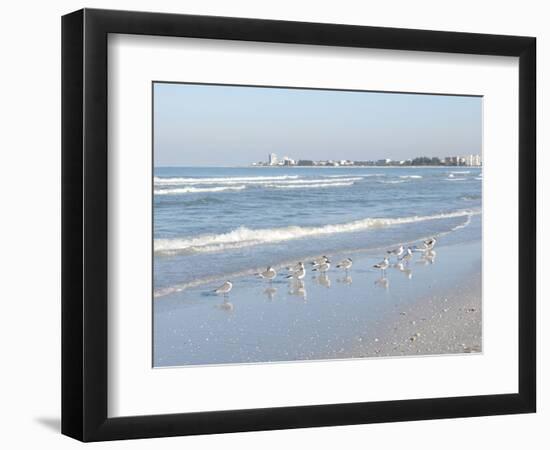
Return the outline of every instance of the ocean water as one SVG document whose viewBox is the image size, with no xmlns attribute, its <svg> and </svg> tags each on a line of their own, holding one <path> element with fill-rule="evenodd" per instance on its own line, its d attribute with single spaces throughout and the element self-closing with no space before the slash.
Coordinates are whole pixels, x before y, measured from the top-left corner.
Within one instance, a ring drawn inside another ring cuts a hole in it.
<svg viewBox="0 0 550 450">
<path fill-rule="evenodd" d="M 155 168 L 154 179 L 154 296 L 157 300 L 200 286 L 252 273 L 268 265 L 280 266 L 324 254 L 337 255 L 360 251 L 371 252 L 400 243 L 414 242 L 433 235 L 443 236 L 446 243 L 480 239 L 480 226 L 468 227 L 474 218 L 479 222 L 481 213 L 482 175 L 480 168 L 460 167 L 390 168 L 377 167 L 361 168 L 298 168 L 294 167 L 198 168 Z"/>
</svg>

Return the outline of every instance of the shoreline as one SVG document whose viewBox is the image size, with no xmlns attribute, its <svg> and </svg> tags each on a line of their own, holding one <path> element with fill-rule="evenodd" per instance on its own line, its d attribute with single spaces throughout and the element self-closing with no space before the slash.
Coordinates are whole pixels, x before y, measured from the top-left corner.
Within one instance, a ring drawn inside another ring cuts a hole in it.
<svg viewBox="0 0 550 450">
<path fill-rule="evenodd" d="M 273 165 L 274 166 L 266 165 L 260 165 L 256 166 L 252 165 L 234 166 L 223 166 L 217 165 L 215 166 L 155 166 L 156 169 L 170 169 L 179 168 L 188 169 L 192 168 L 199 169 L 213 169 L 217 168 L 230 169 L 261 168 L 288 169 L 288 168 L 293 169 L 299 168 L 300 169 L 380 169 L 389 168 L 412 169 L 437 168 L 480 169 L 484 166 L 462 166 L 440 165 L 411 165 L 405 166 L 405 165 L 365 166 L 352 165 L 348 166 L 309 166 L 289 165 L 285 166 Z"/>
<path fill-rule="evenodd" d="M 481 240 L 452 243 L 437 248 L 437 258 L 430 263 L 422 260 L 416 254 L 408 269 L 389 268 L 385 279 L 371 266 L 380 259 L 380 255 L 364 254 L 353 256 L 354 264 L 348 274 L 332 268 L 325 276 L 308 270 L 307 276 L 298 282 L 279 277 L 272 284 L 251 275 L 239 278 L 227 299 L 211 293 L 212 286 L 193 288 L 160 302 L 154 300 L 154 367 L 161 367 L 314 361 L 318 360 L 473 353 L 481 352 Z"/>
</svg>

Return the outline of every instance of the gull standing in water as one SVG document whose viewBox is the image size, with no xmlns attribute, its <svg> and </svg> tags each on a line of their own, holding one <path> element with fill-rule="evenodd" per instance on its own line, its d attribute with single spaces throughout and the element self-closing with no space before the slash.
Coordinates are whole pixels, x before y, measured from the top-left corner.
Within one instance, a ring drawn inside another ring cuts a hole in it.
<svg viewBox="0 0 550 450">
<path fill-rule="evenodd" d="M 225 298 L 230 291 L 231 291 L 233 285 L 231 281 L 226 281 L 225 283 L 213 291 L 217 294 L 223 294 Z"/>
<path fill-rule="evenodd" d="M 298 267 L 296 270 L 292 271 L 292 273 L 285 278 L 289 279 L 294 278 L 300 280 L 304 278 L 306 273 L 305 267 L 302 262 L 298 262 Z"/>
<path fill-rule="evenodd" d="M 385 271 L 389 266 L 389 261 L 388 257 L 385 257 L 382 261 L 378 263 L 373 265 L 373 268 L 379 269 L 382 271 L 382 275 L 386 274 L 385 273 Z"/>
<path fill-rule="evenodd" d="M 330 261 L 327 259 L 324 263 L 314 267 L 312 270 L 314 271 L 318 271 L 322 273 L 323 273 L 327 272 L 330 268 Z"/>
<path fill-rule="evenodd" d="M 346 258 L 335 267 L 344 269 L 347 274 L 348 270 L 352 267 L 353 262 L 351 258 Z"/>
<path fill-rule="evenodd" d="M 412 251 L 410 247 L 407 247 L 406 253 L 402 256 L 399 259 L 399 261 L 403 262 L 407 264 L 408 264 L 411 259 L 412 259 L 413 255 Z"/>
<path fill-rule="evenodd" d="M 434 237 L 429 239 L 428 239 L 423 242 L 425 250 L 432 250 L 435 245 L 437 241 L 438 240 Z"/>
<path fill-rule="evenodd" d="M 421 246 L 415 246 L 411 247 L 412 251 L 424 253 L 433 250 L 434 247 L 437 241 L 436 238 L 431 238 L 423 241 Z"/>
<path fill-rule="evenodd" d="M 310 264 L 314 266 L 318 266 L 327 262 L 329 258 L 328 257 L 323 255 L 323 256 L 317 258 L 313 260 Z"/>
<path fill-rule="evenodd" d="M 287 270 L 291 272 L 294 272 L 299 270 L 305 265 L 301 262 L 299 262 L 294 265 L 295 266 L 290 266 L 286 267 Z"/>
<path fill-rule="evenodd" d="M 403 254 L 404 250 L 404 246 L 402 245 L 399 246 L 399 247 L 387 251 L 387 254 L 391 256 L 393 255 L 397 257 L 399 257 Z"/>
<path fill-rule="evenodd" d="M 275 277 L 276 277 L 277 273 L 273 267 L 269 266 L 268 266 L 266 270 L 258 274 L 261 278 L 269 280 L 270 284 Z"/>
</svg>

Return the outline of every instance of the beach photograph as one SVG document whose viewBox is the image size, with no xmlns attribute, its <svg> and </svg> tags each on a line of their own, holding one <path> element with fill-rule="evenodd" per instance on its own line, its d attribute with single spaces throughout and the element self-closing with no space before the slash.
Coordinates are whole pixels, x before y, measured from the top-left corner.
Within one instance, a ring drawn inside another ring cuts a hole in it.
<svg viewBox="0 0 550 450">
<path fill-rule="evenodd" d="M 482 352 L 482 195 L 483 173 L 482 144 L 482 97 L 474 96 L 164 82 L 153 83 L 153 293 L 153 367 L 319 361 L 357 358 L 420 357 L 443 355 L 469 355 Z"/>
</svg>

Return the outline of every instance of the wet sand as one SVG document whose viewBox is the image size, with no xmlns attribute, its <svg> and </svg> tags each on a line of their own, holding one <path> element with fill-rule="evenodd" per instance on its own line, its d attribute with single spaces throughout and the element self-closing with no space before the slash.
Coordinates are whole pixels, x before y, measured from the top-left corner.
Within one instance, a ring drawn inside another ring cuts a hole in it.
<svg viewBox="0 0 550 450">
<path fill-rule="evenodd" d="M 354 358 L 360 357 L 409 356 L 480 352 L 482 343 L 481 328 L 481 241 L 455 242 L 442 238 L 436 248 L 436 258 L 427 261 L 417 253 L 407 267 L 389 267 L 384 276 L 371 266 L 382 258 L 383 251 L 330 255 L 334 266 L 325 274 L 313 273 L 310 265 L 304 280 L 287 280 L 285 267 L 276 267 L 279 276 L 271 283 L 250 274 L 231 280 L 235 286 L 226 298 L 211 293 L 220 281 L 190 288 L 154 301 L 154 363 L 156 367 L 213 364 L 230 364 Z M 351 256 L 355 263 L 349 272 L 333 268 L 339 260 Z"/>
<path fill-rule="evenodd" d="M 443 290 L 420 299 L 412 304 L 402 307 L 396 304 L 384 319 L 358 338 L 358 343 L 355 349 L 351 350 L 349 356 L 354 357 L 425 355 L 435 355 L 459 353 L 476 353 L 482 350 L 482 320 L 481 279 L 479 272 L 473 274 L 447 291 Z"/>
</svg>

